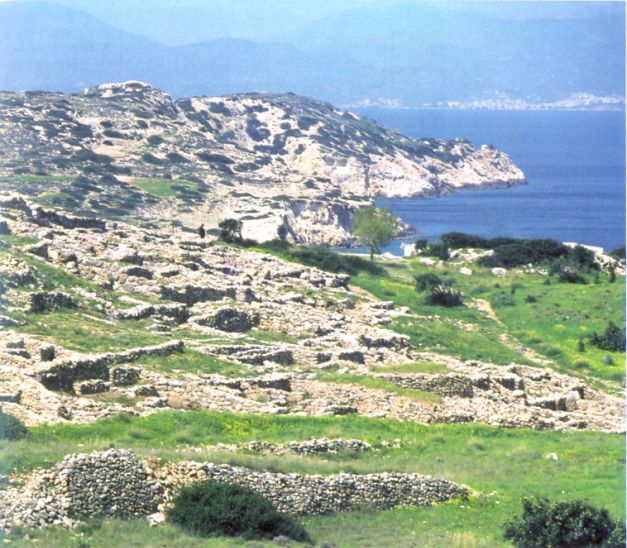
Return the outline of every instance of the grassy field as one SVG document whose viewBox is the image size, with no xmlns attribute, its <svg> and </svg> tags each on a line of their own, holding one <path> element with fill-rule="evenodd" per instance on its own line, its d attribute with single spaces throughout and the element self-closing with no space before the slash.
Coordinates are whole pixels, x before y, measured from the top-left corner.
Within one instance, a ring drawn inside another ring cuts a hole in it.
<svg viewBox="0 0 627 548">
<path fill-rule="evenodd" d="M 419 264 L 417 259 L 378 262 L 385 268 L 387 276 L 362 274 L 351 277 L 351 284 L 366 290 L 381 299 L 393 301 L 399 305 L 408 307 L 420 317 L 402 318 L 391 324 L 394 329 L 411 337 L 413 344 L 422 349 L 433 350 L 467 359 L 481 359 L 500 364 L 529 362 L 509 341 L 517 341 L 552 362 L 555 369 L 594 380 L 624 383 L 625 365 L 625 353 L 602 350 L 585 343 L 585 352 L 578 352 L 578 342 L 581 336 L 586 340 L 594 332 L 602 333 L 610 320 L 621 326 L 625 326 L 625 288 L 624 277 L 610 284 L 608 274 L 602 273 L 596 282 L 591 274 L 587 284 L 558 283 L 554 278 L 547 284 L 547 277 L 536 273 L 509 272 L 506 279 L 495 278 L 488 269 L 475 264 L 469 265 L 473 272 L 471 276 L 459 274 L 459 266 L 449 263 L 428 267 Z M 414 289 L 413 275 L 435 273 L 443 279 L 453 279 L 453 286 L 463 294 L 464 306 L 448 308 L 424 304 L 425 295 Z M 476 306 L 478 300 L 489 303 L 496 317 L 492 318 Z M 614 365 L 605 363 L 608 357 Z M 512 303 L 503 306 L 503 301 Z M 508 297 L 499 299 L 504 294 Z"/>
<path fill-rule="evenodd" d="M 170 460 L 196 458 L 287 472 L 314 473 L 397 471 L 429 474 L 466 484 L 477 492 L 470 500 L 416 509 L 407 508 L 375 512 L 356 512 L 309 518 L 303 522 L 317 543 L 330 542 L 337 546 L 380 546 L 383 539 L 390 538 L 395 546 L 502 546 L 501 524 L 519 511 L 520 497 L 533 494 L 563 500 L 581 498 L 610 510 L 613 515 L 620 516 L 625 512 L 624 435 L 584 432 L 567 433 L 501 429 L 470 424 L 426 426 L 389 420 L 358 417 L 308 417 L 236 415 L 196 411 L 183 413 L 167 412 L 145 417 L 119 417 L 84 426 L 72 425 L 33 428 L 29 439 L 15 442 L 0 442 L 1 473 L 38 466 L 49 466 L 69 452 L 94 450 L 114 446 L 134 448 L 140 455 Z M 401 439 L 401 447 L 381 449 L 371 453 L 343 454 L 314 457 L 297 456 L 269 457 L 247 453 L 191 452 L 187 444 L 244 443 L 253 440 L 280 442 L 324 436 L 356 437 L 374 443 Z M 150 529 L 141 522 L 96 522 L 82 540 L 89 546 L 233 546 L 246 544 L 237 540 L 218 539 L 207 541 L 194 540 L 176 528 Z M 41 543 L 57 546 L 78 546 L 79 539 L 75 533 L 55 531 L 28 532 Z M 556 462 L 545 457 L 554 451 L 560 459 Z M 21 540 L 16 545 L 30 545 L 29 541 Z"/>
</svg>

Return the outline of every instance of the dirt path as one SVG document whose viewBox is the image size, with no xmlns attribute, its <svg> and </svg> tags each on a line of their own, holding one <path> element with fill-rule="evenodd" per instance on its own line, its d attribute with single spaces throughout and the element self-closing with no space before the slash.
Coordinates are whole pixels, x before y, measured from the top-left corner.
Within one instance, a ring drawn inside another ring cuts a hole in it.
<svg viewBox="0 0 627 548">
<path fill-rule="evenodd" d="M 499 319 L 490 302 L 482 299 L 474 299 L 469 305 L 477 309 L 501 327 L 502 331 L 499 337 L 502 342 L 521 354 L 525 358 L 535 363 L 545 366 L 550 366 L 555 364 L 530 348 L 524 345 L 507 332 L 507 326 Z"/>
</svg>

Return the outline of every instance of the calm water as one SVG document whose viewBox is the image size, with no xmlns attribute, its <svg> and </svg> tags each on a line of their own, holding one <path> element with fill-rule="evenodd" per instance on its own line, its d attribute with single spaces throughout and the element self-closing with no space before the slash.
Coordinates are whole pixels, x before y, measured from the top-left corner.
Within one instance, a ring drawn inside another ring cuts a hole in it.
<svg viewBox="0 0 627 548">
<path fill-rule="evenodd" d="M 570 241 L 601 246 L 610 250 L 625 244 L 625 114 L 613 112 L 408 110 L 362 109 L 359 113 L 414 137 L 467 138 L 477 145 L 487 143 L 505 151 L 526 174 L 528 185 L 508 189 L 463 191 L 453 196 L 424 200 L 381 199 L 377 202 L 388 207 L 427 238 L 435 239 L 442 233 L 455 230 L 484 236 L 549 237 L 561 241 Z M 400 242 L 394 242 L 385 250 L 398 253 Z"/>
</svg>

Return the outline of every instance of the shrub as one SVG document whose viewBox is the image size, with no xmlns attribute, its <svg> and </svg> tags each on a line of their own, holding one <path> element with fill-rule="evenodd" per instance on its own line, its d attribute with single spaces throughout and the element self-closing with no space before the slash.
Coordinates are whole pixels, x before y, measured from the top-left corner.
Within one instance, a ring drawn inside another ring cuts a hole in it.
<svg viewBox="0 0 627 548">
<path fill-rule="evenodd" d="M 436 275 L 432 273 L 427 273 L 414 276 L 416 290 L 421 292 L 424 291 L 430 291 L 443 284 L 442 280 Z"/>
<path fill-rule="evenodd" d="M 414 247 L 416 251 L 424 250 L 427 247 L 428 243 L 427 239 L 417 239 L 414 244 Z"/>
<path fill-rule="evenodd" d="M 300 541 L 310 542 L 310 537 L 302 526 L 290 518 L 278 512 L 266 498 L 250 489 L 233 484 L 206 481 L 184 487 L 174 499 L 172 507 L 167 511 L 167 520 L 179 525 L 189 533 L 202 536 L 216 535 L 241 536 L 247 539 L 266 539 L 281 535 Z"/>
<path fill-rule="evenodd" d="M 351 275 L 355 275 L 363 271 L 376 275 L 385 275 L 385 269 L 359 256 L 341 254 L 325 247 L 292 245 L 287 241 L 279 239 L 275 239 L 259 244 L 255 241 L 253 245 L 266 250 L 283 256 L 289 259 L 330 272 L 338 273 L 343 272 Z"/>
<path fill-rule="evenodd" d="M 450 257 L 449 250 L 446 244 L 440 242 L 436 242 L 428 245 L 426 249 L 425 254 L 431 256 L 436 257 L 442 260 L 448 260 Z"/>
<path fill-rule="evenodd" d="M 493 294 L 490 300 L 493 307 L 497 308 L 501 307 L 510 306 L 514 306 L 515 304 L 514 300 L 510 293 L 504 291 L 500 291 Z"/>
<path fill-rule="evenodd" d="M 0 440 L 16 440 L 25 437 L 28 433 L 28 429 L 19 419 L 12 415 L 0 410 Z"/>
<path fill-rule="evenodd" d="M 463 303 L 461 293 L 449 287 L 443 285 L 439 285 L 431 290 L 425 299 L 425 303 L 429 305 L 434 305 L 447 307 L 454 307 L 461 306 Z"/>
<path fill-rule="evenodd" d="M 587 282 L 586 278 L 577 272 L 568 269 L 564 269 L 558 274 L 558 278 L 560 282 L 564 283 L 581 284 L 586 284 Z"/>
<path fill-rule="evenodd" d="M 600 349 L 614 351 L 624 351 L 625 349 L 626 341 L 625 330 L 618 327 L 614 322 L 610 321 L 608 324 L 604 333 L 600 335 L 595 332 L 590 338 L 590 343 Z"/>
<path fill-rule="evenodd" d="M 617 548 L 625 545 L 624 523 L 618 521 L 614 521 L 605 509 L 598 509 L 580 500 L 559 503 L 545 499 L 526 498 L 522 500 L 523 515 L 515 518 L 504 525 L 504 538 L 511 541 L 519 548 L 552 547 L 556 548 L 598 546 Z"/>
<path fill-rule="evenodd" d="M 441 241 L 450 248 L 454 249 L 465 248 L 490 248 L 492 243 L 488 239 L 459 232 L 450 232 L 442 235 L 441 237 Z"/>
<path fill-rule="evenodd" d="M 617 260 L 625 260 L 626 256 L 626 250 L 625 245 L 621 247 L 617 248 L 609 252 L 609 256 Z"/>
<path fill-rule="evenodd" d="M 242 237 L 241 231 L 242 229 L 242 221 L 235 219 L 225 219 L 219 222 L 220 233 L 220 237 L 224 242 L 231 243 L 235 243 L 241 241 Z"/>
</svg>

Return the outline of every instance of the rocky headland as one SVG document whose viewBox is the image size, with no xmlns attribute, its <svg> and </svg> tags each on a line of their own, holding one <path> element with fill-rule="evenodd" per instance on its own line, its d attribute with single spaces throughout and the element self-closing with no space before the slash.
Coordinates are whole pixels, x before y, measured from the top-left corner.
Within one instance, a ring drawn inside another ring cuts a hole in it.
<svg viewBox="0 0 627 548">
<path fill-rule="evenodd" d="M 477 149 L 466 140 L 410 139 L 393 130 L 329 104 L 294 95 L 242 94 L 220 97 L 198 97 L 176 100 L 150 85 L 138 82 L 101 85 L 73 95 L 40 92 L 0 93 L 1 187 L 31 196 L 42 205 L 70 209 L 82 215 L 132 219 L 166 227 L 194 226 L 204 221 L 210 229 L 223 218 L 238 218 L 244 222 L 244 236 L 264 241 L 281 234 L 292 242 L 343 245 L 354 242 L 349 230 L 353 212 L 378 197 L 426 197 L 451 193 L 463 187 L 509 186 L 525 183 L 525 176 L 505 154 L 486 144 Z"/>
</svg>

